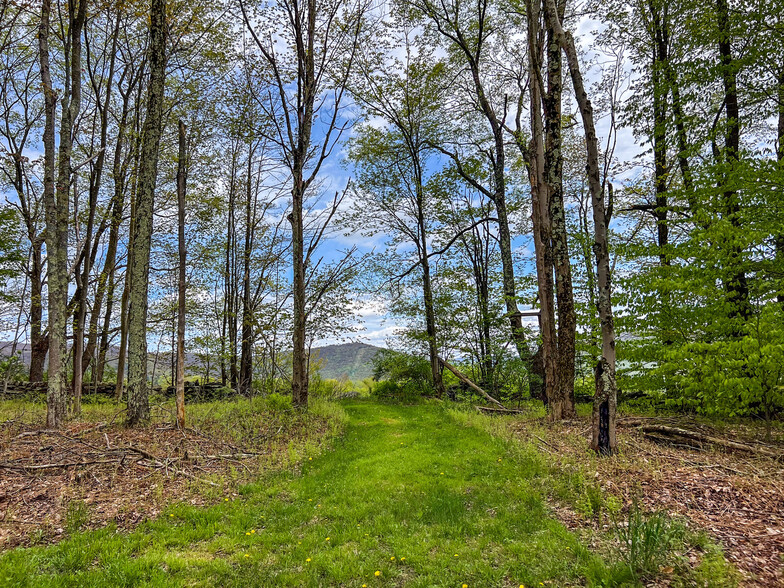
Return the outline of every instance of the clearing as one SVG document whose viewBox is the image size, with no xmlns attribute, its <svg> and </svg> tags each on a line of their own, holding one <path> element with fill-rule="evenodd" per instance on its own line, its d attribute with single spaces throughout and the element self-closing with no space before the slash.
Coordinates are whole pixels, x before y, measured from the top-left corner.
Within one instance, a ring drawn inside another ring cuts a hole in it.
<svg viewBox="0 0 784 588">
<path fill-rule="evenodd" d="M 67 532 L 58 544 L 11 550 L 0 556 L 0 582 L 5 586 L 305 586 L 512 587 L 527 586 L 636 585 L 608 530 L 598 543 L 596 534 L 586 535 L 583 529 L 568 530 L 548 501 L 574 495 L 586 486 L 579 474 L 553 465 L 553 459 L 530 442 L 521 442 L 509 433 L 509 421 L 427 403 L 409 406 L 354 399 L 341 404 L 345 431 L 327 451 L 302 458 L 285 470 L 262 472 L 256 481 L 196 505 L 180 502 L 167 504 L 158 516 L 129 531 L 113 525 L 97 530 Z M 664 526 L 654 538 L 678 552 L 675 559 L 651 559 L 656 586 L 734 585 L 721 554 L 708 544 L 698 546 L 684 539 L 685 527 L 671 527 L 679 531 L 677 546 L 671 528 Z M 681 556 L 684 549 L 699 555 L 693 562 Z"/>
</svg>

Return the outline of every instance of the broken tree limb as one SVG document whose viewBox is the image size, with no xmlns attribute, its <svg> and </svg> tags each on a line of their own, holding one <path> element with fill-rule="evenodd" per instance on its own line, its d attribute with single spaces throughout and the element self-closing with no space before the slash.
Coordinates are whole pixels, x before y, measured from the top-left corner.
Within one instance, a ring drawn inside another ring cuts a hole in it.
<svg viewBox="0 0 784 588">
<path fill-rule="evenodd" d="M 640 430 L 647 436 L 663 435 L 671 438 L 678 437 L 695 441 L 712 444 L 726 449 L 767 456 L 776 459 L 782 459 L 784 455 L 767 449 L 724 439 L 680 428 L 651 424 L 647 424 L 640 427 Z"/>
<path fill-rule="evenodd" d="M 493 414 L 524 414 L 527 412 L 523 410 L 500 408 L 494 407 L 480 406 L 476 405 L 475 408 L 476 410 Z"/>
<path fill-rule="evenodd" d="M 506 410 L 506 407 L 473 382 L 453 366 L 445 360 L 439 357 L 438 356 L 438 361 L 447 369 L 451 372 L 462 382 L 477 392 L 487 400 L 502 409 Z"/>
</svg>

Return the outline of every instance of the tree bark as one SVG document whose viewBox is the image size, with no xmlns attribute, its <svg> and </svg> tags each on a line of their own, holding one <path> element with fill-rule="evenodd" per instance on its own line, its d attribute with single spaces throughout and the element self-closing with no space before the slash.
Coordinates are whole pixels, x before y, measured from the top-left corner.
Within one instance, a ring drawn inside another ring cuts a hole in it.
<svg viewBox="0 0 784 588">
<path fill-rule="evenodd" d="M 724 163 L 727 169 L 723 172 L 723 183 L 727 184 L 738 162 L 740 146 L 740 117 L 738 97 L 737 78 L 738 63 L 732 56 L 731 40 L 732 36 L 729 17 L 729 9 L 727 0 L 716 0 L 716 12 L 719 38 L 718 42 L 727 126 L 724 149 Z M 744 322 L 751 317 L 751 306 L 749 302 L 749 289 L 746 274 L 743 268 L 742 251 L 736 244 L 730 244 L 729 256 L 733 274 L 725 286 L 730 304 L 730 317 Z M 736 190 L 728 188 L 724 190 L 724 213 L 736 230 L 741 230 L 740 207 Z M 732 328 L 739 337 L 743 327 L 739 323 Z"/>
<path fill-rule="evenodd" d="M 149 420 L 149 391 L 147 387 L 147 320 L 151 238 L 153 219 L 153 209 L 160 138 L 162 134 L 164 89 L 166 62 L 166 0 L 152 0 L 150 15 L 150 62 L 151 74 L 149 84 L 147 112 L 142 140 L 139 176 L 139 187 L 136 205 L 136 220 L 133 238 L 133 248 L 129 263 L 128 360 L 129 373 L 128 384 L 128 424 L 132 426 L 143 424 Z"/>
<path fill-rule="evenodd" d="M 545 0 L 548 7 L 547 13 L 554 33 L 566 56 L 576 97 L 582 120 L 585 138 L 588 182 L 592 203 L 594 226 L 594 252 L 596 260 L 598 295 L 597 303 L 602 331 L 602 358 L 600 362 L 601 371 L 596 380 L 597 389 L 594 404 L 594 415 L 592 419 L 592 449 L 600 454 L 611 454 L 617 450 L 615 412 L 617 389 L 615 376 L 616 362 L 614 321 L 612 305 L 611 271 L 608 244 L 608 226 L 609 220 L 606 210 L 600 172 L 598 141 L 596 133 L 592 105 L 585 89 L 578 56 L 572 35 L 564 31 L 558 18 L 554 0 Z"/>
<path fill-rule="evenodd" d="M 178 217 L 178 248 L 179 260 L 178 285 L 177 354 L 176 383 L 176 403 L 177 425 L 179 429 L 184 430 L 186 425 L 185 404 L 185 340 L 186 286 L 186 264 L 185 218 L 186 172 L 186 126 L 181 119 L 178 125 L 178 160 L 177 183 Z"/>
<path fill-rule="evenodd" d="M 243 293 L 242 304 L 243 310 L 241 328 L 240 366 L 239 379 L 239 393 L 249 397 L 252 390 L 253 360 L 253 330 L 254 314 L 251 305 L 251 275 L 250 266 L 253 243 L 253 189 L 252 174 L 254 149 L 250 145 L 248 155 L 245 224 L 245 238 L 243 254 Z"/>
<path fill-rule="evenodd" d="M 576 321 L 571 270 L 571 263 L 567 233 L 563 191 L 562 114 L 562 71 L 560 47 L 551 26 L 547 29 L 548 87 L 544 102 L 546 140 L 545 145 L 545 176 L 550 190 L 549 213 L 551 227 L 552 249 L 552 261 L 555 272 L 556 299 L 558 315 L 557 328 L 557 362 L 558 378 L 554 396 L 550 404 L 551 417 L 556 420 L 574 418 L 576 414 L 574 396 Z M 557 5 L 558 19 L 562 20 L 565 10 L 565 0 L 560 0 Z"/>
</svg>

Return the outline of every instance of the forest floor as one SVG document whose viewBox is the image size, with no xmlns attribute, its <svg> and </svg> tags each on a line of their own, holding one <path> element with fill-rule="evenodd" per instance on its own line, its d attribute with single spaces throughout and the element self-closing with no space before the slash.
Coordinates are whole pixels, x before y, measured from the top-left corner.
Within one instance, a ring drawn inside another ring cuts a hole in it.
<svg viewBox="0 0 784 588">
<path fill-rule="evenodd" d="M 486 587 L 616 585 L 680 586 L 736 586 L 736 576 L 716 545 L 681 523 L 640 518 L 634 528 L 644 546 L 631 553 L 621 539 L 630 535 L 623 523 L 590 529 L 569 523 L 586 497 L 593 511 L 623 512 L 612 507 L 610 499 L 593 497 L 589 488 L 597 488 L 582 465 L 569 464 L 551 455 L 553 444 L 536 431 L 547 427 L 537 420 L 525 425 L 540 441 L 522 438 L 521 418 L 493 417 L 438 404 L 398 405 L 355 399 L 330 408 L 325 420 L 339 423 L 344 432 L 328 447 L 305 446 L 286 467 L 258 472 L 255 482 L 238 485 L 235 493 L 217 494 L 203 471 L 189 482 L 203 493 L 197 505 L 177 495 L 165 497 L 160 512 L 129 531 L 112 524 L 99 529 L 63 528 L 63 539 L 54 544 L 9 550 L 0 556 L 0 582 L 5 586 L 335 586 Z"/>
<path fill-rule="evenodd" d="M 180 500 L 193 505 L 209 504 L 219 497 L 236 496 L 238 487 L 268 471 L 296 468 L 309 455 L 315 455 L 326 438 L 340 432 L 341 421 L 334 413 L 334 407 L 318 401 L 306 415 L 292 411 L 285 398 L 277 397 L 278 403 L 260 398 L 192 404 L 188 406 L 188 426 L 183 432 L 172 426 L 174 404 L 154 404 L 151 423 L 147 427 L 130 429 L 123 425 L 123 414 L 113 402 L 84 403 L 82 417 L 56 432 L 40 427 L 45 420 L 45 406 L 40 402 L 0 401 L 0 549 L 57 542 L 79 530 L 96 529 L 111 524 L 127 530 L 148 519 L 157 517 L 167 505 Z"/>
<path fill-rule="evenodd" d="M 532 411 L 530 417 L 515 417 L 507 419 L 507 425 L 517 438 L 534 444 L 563 472 L 578 472 L 584 479 L 584 489 L 559 511 L 561 520 L 572 530 L 600 531 L 612 525 L 611 514 L 607 512 L 606 499 L 597 501 L 593 496 L 612 496 L 626 506 L 636 499 L 649 512 L 662 511 L 686 521 L 694 529 L 702 529 L 723 546 L 727 557 L 743 572 L 743 586 L 784 586 L 784 462 L 770 457 L 739 452 L 728 452 L 698 443 L 671 443 L 661 438 L 656 442 L 632 425 L 644 422 L 684 428 L 725 439 L 773 449 L 784 456 L 784 431 L 779 430 L 770 445 L 758 443 L 764 435 L 762 426 L 745 423 L 722 423 L 685 417 L 628 417 L 619 419 L 619 454 L 611 458 L 598 458 L 587 449 L 590 442 L 590 422 L 587 416 L 565 424 L 547 424 L 537 411 Z M 684 554 L 693 561 L 697 554 Z"/>
</svg>

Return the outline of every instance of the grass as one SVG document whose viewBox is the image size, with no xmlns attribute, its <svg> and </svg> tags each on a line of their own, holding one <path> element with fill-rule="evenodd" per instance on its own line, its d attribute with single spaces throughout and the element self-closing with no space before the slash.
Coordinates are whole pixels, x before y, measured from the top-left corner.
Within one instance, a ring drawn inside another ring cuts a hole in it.
<svg viewBox="0 0 784 588">
<path fill-rule="evenodd" d="M 484 431 L 468 415 L 431 405 L 403 406 L 367 401 L 345 401 L 334 417 L 347 419 L 345 433 L 329 451 L 303 459 L 301 468 L 268 476 L 240 489 L 239 496 L 220 496 L 211 507 L 201 508 L 183 504 L 171 505 L 160 517 L 127 534 L 110 528 L 76 534 L 57 545 L 14 550 L 0 556 L 0 584 L 7 586 L 398 586 L 463 586 L 618 585 L 612 570 L 549 514 L 541 482 L 549 476 L 548 466 L 536 449 Z"/>
<path fill-rule="evenodd" d="M 666 577 L 668 584 L 675 587 L 702 586 L 734 588 L 740 584 L 741 577 L 734 565 L 727 560 L 721 548 L 703 530 L 690 528 L 683 519 L 671 516 L 665 512 L 644 512 L 635 493 L 631 504 L 624 507 L 624 497 L 613 493 L 601 485 L 600 466 L 607 465 L 607 458 L 602 458 L 588 450 L 586 441 L 582 435 L 570 434 L 568 440 L 559 429 L 554 429 L 541 418 L 544 414 L 539 403 L 528 403 L 522 416 L 491 416 L 476 412 L 471 405 L 455 405 L 447 410 L 455 421 L 483 430 L 506 444 L 508 454 L 526 455 L 536 451 L 531 440 L 545 440 L 557 434 L 563 443 L 576 442 L 584 447 L 582 453 L 562 452 L 550 444 L 547 455 L 540 453 L 546 466 L 538 478 L 540 491 L 551 503 L 560 505 L 579 514 L 586 524 L 577 531 L 584 542 L 592 544 L 596 553 L 601 554 L 609 568 L 602 585 L 624 585 L 637 586 L 657 577 Z M 621 454 L 612 458 L 614 480 L 617 490 L 625 467 L 631 463 L 639 465 L 639 456 L 625 456 Z M 514 431 L 525 421 L 525 441 Z M 689 553 L 701 555 L 696 565 L 687 557 Z M 644 490 L 638 487 L 635 492 L 640 493 Z"/>
</svg>

